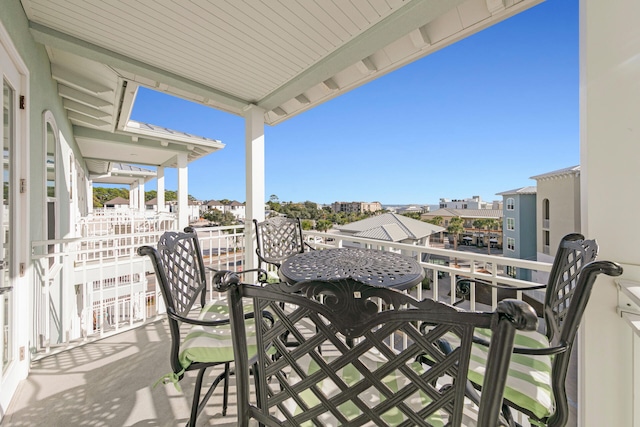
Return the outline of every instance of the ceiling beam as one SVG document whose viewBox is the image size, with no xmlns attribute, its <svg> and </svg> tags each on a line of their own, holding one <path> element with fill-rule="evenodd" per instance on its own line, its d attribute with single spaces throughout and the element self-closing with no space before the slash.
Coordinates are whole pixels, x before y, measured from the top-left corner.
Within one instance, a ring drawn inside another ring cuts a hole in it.
<svg viewBox="0 0 640 427">
<path fill-rule="evenodd" d="M 73 122 L 80 122 L 91 126 L 103 128 L 109 127 L 111 123 L 101 120 L 97 119 L 75 111 L 67 110 L 67 118 Z"/>
<path fill-rule="evenodd" d="M 61 97 L 72 100 L 97 109 L 110 108 L 114 105 L 110 102 L 94 96 L 85 93 L 81 91 L 65 85 L 61 83 L 58 83 L 58 91 Z"/>
<path fill-rule="evenodd" d="M 348 43 L 335 50 L 322 60 L 307 69 L 284 85 L 269 94 L 256 104 L 267 111 L 272 110 L 316 85 L 327 80 L 356 62 L 368 57 L 393 42 L 437 18 L 449 10 L 461 4 L 466 0 L 438 0 L 432 1 L 412 0 L 376 25 L 363 32 Z"/>
<path fill-rule="evenodd" d="M 30 21 L 29 28 L 35 40 L 44 45 L 69 52 L 109 66 L 142 76 L 155 81 L 217 102 L 239 112 L 250 103 L 247 101 L 213 88 L 143 62 L 126 56 L 34 22 Z"/>
<path fill-rule="evenodd" d="M 68 86 L 71 86 L 91 93 L 96 95 L 103 94 L 112 93 L 113 89 L 96 82 L 88 79 L 69 70 L 60 67 L 52 63 L 51 70 L 52 76 L 56 81 L 61 82 Z"/>
<path fill-rule="evenodd" d="M 133 162 L 122 161 L 122 159 L 106 157 L 102 158 L 87 157 L 83 159 L 87 161 L 92 161 L 114 163 L 128 164 Z M 137 165 L 152 166 L 156 167 L 159 165 L 155 164 L 146 162 L 140 159 L 135 161 L 136 166 Z M 109 172 L 102 173 L 96 172 L 91 172 L 91 175 L 98 175 L 105 176 L 111 173 L 111 169 Z"/>
<path fill-rule="evenodd" d="M 65 109 L 83 114 L 97 119 L 111 118 L 111 113 L 91 107 L 73 100 L 65 99 L 63 101 L 63 105 Z"/>
</svg>

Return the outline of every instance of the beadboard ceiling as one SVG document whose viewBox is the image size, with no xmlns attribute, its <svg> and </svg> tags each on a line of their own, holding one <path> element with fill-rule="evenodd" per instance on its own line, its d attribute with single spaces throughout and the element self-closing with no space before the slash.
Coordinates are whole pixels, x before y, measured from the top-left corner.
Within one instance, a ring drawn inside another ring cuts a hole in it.
<svg viewBox="0 0 640 427">
<path fill-rule="evenodd" d="M 144 0 L 128 1 L 106 0 L 21 0 L 35 39 L 46 46 L 51 60 L 53 77 L 58 80 L 70 119 L 74 124 L 113 131 L 125 127 L 138 84 L 240 115 L 251 104 L 264 108 L 266 124 L 276 124 L 534 5 L 542 0 L 297 0 L 244 1 L 236 0 Z"/>
</svg>

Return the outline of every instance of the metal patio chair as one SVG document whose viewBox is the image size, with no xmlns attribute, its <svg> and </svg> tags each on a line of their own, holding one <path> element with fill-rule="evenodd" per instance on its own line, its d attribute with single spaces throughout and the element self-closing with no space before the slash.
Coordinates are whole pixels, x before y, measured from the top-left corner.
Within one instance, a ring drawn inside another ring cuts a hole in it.
<svg viewBox="0 0 640 427">
<path fill-rule="evenodd" d="M 299 218 L 289 218 L 278 216 L 259 222 L 255 219 L 253 220 L 256 232 L 256 251 L 258 258 L 258 267 L 267 270 L 269 274 L 260 277 L 260 282 L 279 282 L 276 269 L 279 268 L 283 261 L 291 256 L 314 248 L 306 243 L 303 239 L 301 222 Z"/>
<path fill-rule="evenodd" d="M 430 300 L 418 301 L 396 290 L 371 286 L 351 279 L 332 281 L 306 281 L 295 284 L 273 283 L 259 286 L 241 283 L 237 275 L 229 272 L 216 287 L 228 293 L 236 359 L 238 426 L 247 426 L 251 418 L 267 426 L 358 426 L 362 425 L 397 426 L 467 425 L 467 417 L 471 417 L 465 391 L 473 333 L 476 328 L 490 328 L 493 332 L 486 369 L 489 377 L 479 403 L 478 426 L 498 426 L 502 392 L 516 328 L 535 329 L 538 320 L 532 308 L 522 301 L 502 301 L 495 313 L 466 312 L 446 304 Z M 255 402 L 250 401 L 249 376 L 245 341 L 248 337 L 243 319 L 243 307 L 248 304 L 255 310 L 267 310 L 273 314 L 274 325 L 257 324 L 258 360 L 255 366 L 258 385 Z M 437 345 L 441 337 L 455 335 L 461 343 L 453 352 L 446 354 Z M 284 335 L 293 335 L 300 344 L 295 347 L 289 347 Z M 434 363 L 422 364 L 415 359 L 423 353 Z M 426 322 L 429 331 L 421 334 L 417 325 Z M 349 346 L 347 340 L 354 340 L 355 345 Z M 383 302 L 386 310 L 378 311 Z"/>
<path fill-rule="evenodd" d="M 165 232 L 160 238 L 156 248 L 144 246 L 138 248 L 138 255 L 150 257 L 156 274 L 156 280 L 160 287 L 166 307 L 171 336 L 170 361 L 172 372 L 160 379 L 164 383 L 172 382 L 179 389 L 179 383 L 183 378 L 186 371 L 198 370 L 188 426 L 195 426 L 196 420 L 218 384 L 224 380 L 224 389 L 222 415 L 226 414 L 228 403 L 228 394 L 230 366 L 234 359 L 227 301 L 207 301 L 206 293 L 207 289 L 206 273 L 198 238 L 194 229 L 188 226 L 184 232 Z M 207 369 L 215 366 L 223 366 L 223 373 L 216 377 L 202 399 L 200 398 L 203 382 Z M 248 312 L 244 314 L 248 327 L 253 327 L 253 313 Z M 191 325 L 187 335 L 181 335 L 182 324 Z M 255 355 L 255 345 L 248 356 Z"/>
<path fill-rule="evenodd" d="M 622 267 L 610 261 L 594 261 L 598 251 L 598 246 L 595 240 L 586 240 L 582 234 L 574 233 L 565 236 L 560 243 L 552 267 L 546 288 L 543 306 L 543 315 L 546 328 L 544 332 L 518 332 L 515 339 L 515 346 L 505 390 L 503 413 L 512 425 L 517 425 L 511 416 L 509 407 L 526 414 L 535 425 L 564 426 L 569 418 L 569 408 L 565 384 L 570 357 L 577 331 L 597 276 L 602 273 L 612 277 L 622 275 Z M 490 334 L 484 333 L 483 335 L 477 334 L 473 351 L 476 360 L 482 360 L 486 355 L 486 337 Z M 475 370 L 472 363 L 470 379 L 479 389 L 485 377 L 480 370 Z M 476 281 L 484 285 L 502 288 L 507 287 L 482 281 Z M 540 285 L 518 289 L 539 289 Z"/>
</svg>

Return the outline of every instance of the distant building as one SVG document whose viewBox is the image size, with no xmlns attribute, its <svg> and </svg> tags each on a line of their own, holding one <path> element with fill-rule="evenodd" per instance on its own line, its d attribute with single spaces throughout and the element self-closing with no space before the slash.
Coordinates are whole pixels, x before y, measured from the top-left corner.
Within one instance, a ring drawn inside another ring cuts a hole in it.
<svg viewBox="0 0 640 427">
<path fill-rule="evenodd" d="M 442 208 L 434 211 L 425 213 L 421 215 L 421 219 L 426 220 L 432 219 L 435 217 L 441 217 L 443 221 L 442 225 L 446 230 L 452 218 L 457 217 L 462 218 L 464 230 L 458 243 L 463 244 L 483 246 L 489 245 L 497 247 L 502 247 L 503 241 L 502 230 L 492 230 L 486 235 L 485 231 L 477 229 L 474 225 L 474 221 L 481 219 L 497 219 L 502 225 L 502 220 L 503 214 L 501 210 L 489 209 L 458 209 Z"/>
<path fill-rule="evenodd" d="M 216 209 L 220 211 L 220 212 L 224 212 L 224 205 L 222 202 L 215 200 L 211 200 L 204 204 L 202 206 L 205 211 L 210 210 Z"/>
<path fill-rule="evenodd" d="M 444 229 L 438 226 L 404 216 L 392 213 L 385 213 L 366 219 L 335 227 L 340 235 L 346 235 L 356 237 L 365 238 L 397 243 L 403 243 L 421 246 L 428 246 L 431 235 L 441 233 Z M 351 246 L 360 247 L 360 243 L 347 241 L 344 246 Z M 415 255 L 412 253 L 405 253 L 408 255 Z"/>
<path fill-rule="evenodd" d="M 538 261 L 552 262 L 557 250 L 560 240 L 567 234 L 581 231 L 580 182 L 580 166 L 578 165 L 530 177 L 537 181 L 537 245 Z"/>
<path fill-rule="evenodd" d="M 380 202 L 334 202 L 332 205 L 333 212 L 340 213 L 355 213 L 376 212 L 382 210 L 382 206 Z"/>
<path fill-rule="evenodd" d="M 216 209 L 223 213 L 228 212 L 234 215 L 237 220 L 245 220 L 245 204 L 234 200 L 226 204 L 216 200 L 211 200 L 204 204 L 203 204 L 201 209 L 202 213 L 207 212 L 205 211 Z"/>
<path fill-rule="evenodd" d="M 130 207 L 130 200 L 122 197 L 115 197 L 115 198 L 105 202 L 103 206 L 105 207 L 103 208 L 122 209 L 127 209 L 127 211 Z"/>
<path fill-rule="evenodd" d="M 156 212 L 160 211 L 165 212 L 169 212 L 170 210 L 170 205 L 166 200 L 163 208 L 159 210 L 157 205 L 158 201 L 156 197 L 145 202 L 145 206 L 147 211 L 152 211 Z"/>
<path fill-rule="evenodd" d="M 503 249 L 503 255 L 507 257 L 528 260 L 536 260 L 537 256 L 536 207 L 536 187 L 529 186 L 502 192 L 497 194 L 503 196 L 503 240 L 505 243 Z M 513 277 L 523 280 L 532 281 L 531 269 L 517 269 L 514 267 L 507 267 L 506 273 Z"/>
<path fill-rule="evenodd" d="M 244 220 L 245 218 L 245 204 L 239 202 L 234 200 L 228 206 L 228 211 L 232 213 L 236 219 L 240 220 Z"/>
<path fill-rule="evenodd" d="M 498 201 L 488 202 L 482 201 L 480 196 L 472 196 L 471 198 L 463 199 L 450 199 L 442 198 L 440 199 L 439 208 L 444 209 L 455 209 L 459 210 L 464 209 L 487 209 L 500 210 L 501 208 L 500 203 L 502 202 Z"/>
<path fill-rule="evenodd" d="M 412 206 L 408 206 L 395 208 L 395 212 L 399 214 L 416 213 L 420 214 L 424 213 L 429 212 L 429 207 L 427 206 L 420 206 L 410 205 Z"/>
</svg>

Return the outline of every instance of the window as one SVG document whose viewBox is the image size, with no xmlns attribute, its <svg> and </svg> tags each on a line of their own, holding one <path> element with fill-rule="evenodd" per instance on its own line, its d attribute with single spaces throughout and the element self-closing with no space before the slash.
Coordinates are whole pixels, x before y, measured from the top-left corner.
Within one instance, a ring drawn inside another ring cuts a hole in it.
<svg viewBox="0 0 640 427">
<path fill-rule="evenodd" d="M 507 230 L 515 230 L 515 219 L 513 218 L 507 218 Z"/>
<path fill-rule="evenodd" d="M 546 254 L 550 254 L 550 233 L 548 230 L 544 230 L 543 233 L 543 253 Z"/>
<path fill-rule="evenodd" d="M 513 251 L 515 251 L 515 239 L 513 238 L 507 238 L 507 249 Z"/>
<path fill-rule="evenodd" d="M 506 274 L 511 277 L 516 278 L 517 274 L 517 268 L 513 266 L 507 266 L 506 269 Z"/>
<path fill-rule="evenodd" d="M 543 228 L 550 228 L 550 204 L 548 199 L 544 199 L 543 202 L 542 210 L 543 210 L 542 214 L 543 220 Z"/>
<path fill-rule="evenodd" d="M 515 199 L 513 198 L 508 198 L 506 201 L 506 209 L 509 210 L 514 210 L 515 208 Z"/>
<path fill-rule="evenodd" d="M 58 238 L 58 232 L 57 227 L 59 215 L 59 207 L 57 202 L 60 189 L 60 183 L 57 178 L 58 168 L 59 149 L 58 130 L 54 117 L 51 111 L 48 110 L 43 113 L 44 131 L 44 143 L 46 150 L 44 154 L 44 164 L 46 180 L 45 185 L 46 194 L 45 199 L 46 212 L 45 221 L 47 233 L 46 232 L 47 239 L 52 240 Z M 53 246 L 49 248 L 53 251 Z M 61 186 L 64 187 L 64 181 Z"/>
<path fill-rule="evenodd" d="M 550 219 L 550 212 L 549 205 L 549 201 L 548 199 L 544 199 L 543 202 L 543 219 L 548 220 Z"/>
</svg>

